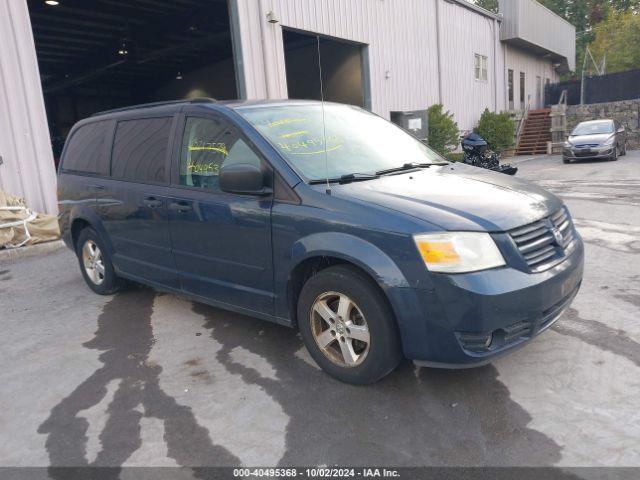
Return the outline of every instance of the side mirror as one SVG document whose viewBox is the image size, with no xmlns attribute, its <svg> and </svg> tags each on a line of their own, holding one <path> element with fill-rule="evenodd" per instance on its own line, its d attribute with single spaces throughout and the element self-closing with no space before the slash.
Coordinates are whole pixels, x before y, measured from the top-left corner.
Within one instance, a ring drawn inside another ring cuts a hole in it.
<svg viewBox="0 0 640 480">
<path fill-rule="evenodd" d="M 625 132 L 625 128 L 623 127 L 622 127 L 618 129 L 617 132 L 618 133 L 623 133 Z"/>
<path fill-rule="evenodd" d="M 229 193 L 251 195 L 265 196 L 271 193 L 271 189 L 264 187 L 265 177 L 262 170 L 255 165 L 243 163 L 224 166 L 220 169 L 219 180 L 219 185 L 222 191 Z"/>
</svg>

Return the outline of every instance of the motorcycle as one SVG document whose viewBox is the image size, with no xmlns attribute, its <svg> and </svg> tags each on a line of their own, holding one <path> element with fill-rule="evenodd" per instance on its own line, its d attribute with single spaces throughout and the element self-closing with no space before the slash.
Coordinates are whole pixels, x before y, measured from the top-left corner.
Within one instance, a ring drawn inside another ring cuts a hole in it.
<svg viewBox="0 0 640 480">
<path fill-rule="evenodd" d="M 518 168 L 507 164 L 500 165 L 500 154 L 489 150 L 488 143 L 480 136 L 477 133 L 473 132 L 463 138 L 461 142 L 462 148 L 464 153 L 463 162 L 467 164 L 486 169 L 513 176 L 517 173 Z"/>
</svg>

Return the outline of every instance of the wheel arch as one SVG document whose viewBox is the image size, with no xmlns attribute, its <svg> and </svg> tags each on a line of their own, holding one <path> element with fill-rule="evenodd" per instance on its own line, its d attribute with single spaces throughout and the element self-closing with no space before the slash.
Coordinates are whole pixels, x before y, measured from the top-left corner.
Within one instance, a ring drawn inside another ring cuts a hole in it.
<svg viewBox="0 0 640 480">
<path fill-rule="evenodd" d="M 77 248 L 77 242 L 81 231 L 86 228 L 92 228 L 99 234 L 107 249 L 108 249 L 108 253 L 112 254 L 114 250 L 111 242 L 104 227 L 97 214 L 92 209 L 85 207 L 80 207 L 71 212 L 69 224 L 71 244 L 75 252 Z"/>
<path fill-rule="evenodd" d="M 344 265 L 352 267 L 367 277 L 379 289 L 392 312 L 397 317 L 393 302 L 387 292 L 388 288 L 401 287 L 408 287 L 409 283 L 394 261 L 385 253 L 376 246 L 365 240 L 348 234 L 328 232 L 312 235 L 300 240 L 293 246 L 292 253 L 294 265 L 290 272 L 287 283 L 287 297 L 288 307 L 293 325 L 297 327 L 297 304 L 299 295 L 304 285 L 308 279 L 325 269 L 337 265 Z"/>
</svg>

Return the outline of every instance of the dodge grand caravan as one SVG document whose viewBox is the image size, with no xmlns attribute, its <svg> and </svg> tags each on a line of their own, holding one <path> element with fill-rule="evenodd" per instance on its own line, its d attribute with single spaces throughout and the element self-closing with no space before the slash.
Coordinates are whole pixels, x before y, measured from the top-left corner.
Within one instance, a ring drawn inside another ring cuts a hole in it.
<svg viewBox="0 0 640 480">
<path fill-rule="evenodd" d="M 395 125 L 356 107 L 307 101 L 246 102 L 225 103 L 197 100 L 145 105 L 98 114 L 73 126 L 65 146 L 59 173 L 60 224 L 66 244 L 77 253 L 81 271 L 89 287 L 98 294 L 114 294 L 126 279 L 233 311 L 269 320 L 298 329 L 312 357 L 326 372 L 347 383 L 372 383 L 393 370 L 404 356 L 420 365 L 454 368 L 481 365 L 521 345 L 551 326 L 568 306 L 580 287 L 583 271 L 583 245 L 566 207 L 557 197 L 530 183 L 470 166 L 449 163 Z"/>
</svg>

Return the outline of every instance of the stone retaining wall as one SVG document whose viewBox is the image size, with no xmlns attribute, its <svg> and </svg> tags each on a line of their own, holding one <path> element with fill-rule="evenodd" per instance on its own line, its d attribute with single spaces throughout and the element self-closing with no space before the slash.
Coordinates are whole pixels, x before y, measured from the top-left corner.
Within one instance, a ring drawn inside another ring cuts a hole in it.
<svg viewBox="0 0 640 480">
<path fill-rule="evenodd" d="M 618 120 L 627 129 L 628 149 L 640 149 L 640 99 L 624 101 L 583 105 L 572 105 L 567 107 L 566 117 L 567 123 L 567 132 L 571 132 L 576 125 L 583 121 L 605 118 L 610 118 Z"/>
</svg>

